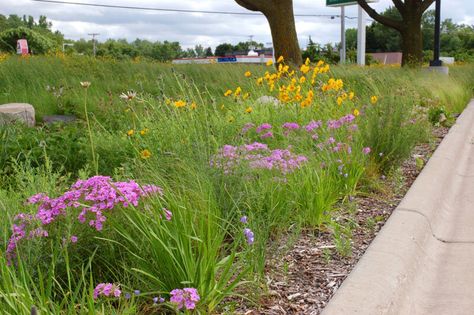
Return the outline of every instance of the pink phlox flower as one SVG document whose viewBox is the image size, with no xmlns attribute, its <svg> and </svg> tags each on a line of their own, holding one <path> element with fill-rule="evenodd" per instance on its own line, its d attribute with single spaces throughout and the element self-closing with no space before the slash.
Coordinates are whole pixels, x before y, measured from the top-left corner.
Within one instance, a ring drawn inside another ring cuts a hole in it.
<svg viewBox="0 0 474 315">
<path fill-rule="evenodd" d="M 197 289 L 193 288 L 185 288 L 183 289 L 175 289 L 170 292 L 171 298 L 170 297 L 170 302 L 176 304 L 176 305 L 179 311 L 180 310 L 184 308 L 188 310 L 192 310 L 196 308 L 196 303 L 199 302 L 200 298 Z"/>
<path fill-rule="evenodd" d="M 257 126 L 256 132 L 259 133 L 260 133 L 265 130 L 271 129 L 272 127 L 271 125 L 267 123 L 265 123 L 261 124 L 258 128 Z"/>
<path fill-rule="evenodd" d="M 296 130 L 300 128 L 300 127 L 297 123 L 293 122 L 289 122 L 285 123 L 281 126 L 285 129 L 292 130 Z"/>
</svg>

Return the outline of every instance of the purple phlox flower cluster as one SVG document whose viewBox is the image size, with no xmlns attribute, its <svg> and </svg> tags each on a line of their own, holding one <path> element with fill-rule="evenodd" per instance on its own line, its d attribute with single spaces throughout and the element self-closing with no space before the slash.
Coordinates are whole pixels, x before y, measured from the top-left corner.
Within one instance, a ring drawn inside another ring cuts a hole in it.
<svg viewBox="0 0 474 315">
<path fill-rule="evenodd" d="M 344 116 L 337 120 L 329 120 L 327 123 L 328 128 L 331 129 L 338 129 L 343 126 L 343 125 L 352 123 L 354 121 L 355 117 L 355 116 L 351 114 L 347 114 L 349 115 Z"/>
<path fill-rule="evenodd" d="M 186 288 L 182 289 L 175 289 L 170 292 L 171 298 L 170 297 L 170 302 L 176 304 L 177 308 L 180 310 L 184 308 L 188 310 L 192 310 L 196 308 L 196 303 L 198 303 L 200 299 L 197 289 L 193 288 Z"/>
<path fill-rule="evenodd" d="M 96 287 L 93 294 L 95 300 L 101 296 L 110 297 L 120 297 L 121 293 L 121 291 L 119 285 L 117 285 L 110 283 L 101 283 L 96 286 Z"/>
<path fill-rule="evenodd" d="M 247 125 L 246 123 L 242 129 L 242 133 L 246 133 L 247 132 L 251 129 L 255 127 L 256 126 L 252 123 L 247 123 Z"/>
<path fill-rule="evenodd" d="M 280 170 L 283 174 L 289 173 L 301 167 L 301 165 L 308 161 L 308 157 L 301 155 L 296 155 L 285 149 L 275 149 L 270 152 L 270 155 L 250 162 L 250 167 L 257 169 L 267 169 L 269 170 L 276 169 Z"/>
<path fill-rule="evenodd" d="M 247 239 L 247 243 L 251 245 L 254 243 L 254 234 L 251 229 L 247 228 L 245 228 L 243 232 L 244 234 Z"/>
<path fill-rule="evenodd" d="M 262 139 L 273 138 L 273 132 L 269 131 L 268 132 L 261 134 L 260 137 Z"/>
<path fill-rule="evenodd" d="M 210 164 L 214 167 L 223 169 L 226 174 L 231 172 L 233 168 L 241 164 L 242 162 L 247 161 L 252 169 L 276 169 L 285 174 L 290 172 L 298 168 L 308 160 L 305 156 L 293 154 L 289 149 L 284 150 L 280 149 L 270 150 L 266 144 L 256 142 L 251 144 L 237 147 L 228 145 L 225 145 L 211 160 Z"/>
<path fill-rule="evenodd" d="M 16 215 L 14 219 L 15 222 L 12 226 L 12 234 L 9 240 L 6 251 L 7 264 L 11 265 L 12 260 L 16 254 L 15 252 L 18 244 L 22 239 L 30 239 L 42 237 L 48 237 L 48 232 L 41 227 L 30 229 L 28 233 L 28 228 L 33 220 L 35 220 L 34 216 L 25 213 L 21 213 Z"/>
<path fill-rule="evenodd" d="M 262 131 L 268 130 L 272 128 L 272 125 L 271 125 L 267 123 L 265 123 L 261 124 L 261 125 L 257 127 L 256 132 L 259 133 L 264 132 Z"/>
<path fill-rule="evenodd" d="M 67 215 L 66 210 L 69 208 L 80 208 L 80 213 L 78 217 L 78 222 L 85 223 L 89 213 L 93 218 L 87 223 L 99 231 L 103 229 L 103 224 L 106 220 L 104 212 L 112 210 L 116 206 L 120 205 L 124 207 L 132 206 L 137 206 L 140 198 L 149 196 L 155 194 L 163 195 L 162 189 L 158 186 L 150 185 L 140 186 L 132 180 L 128 182 L 112 182 L 111 177 L 100 176 L 96 176 L 85 180 L 79 180 L 71 186 L 70 190 L 56 198 L 51 198 L 45 194 L 41 193 L 31 196 L 26 203 L 32 205 L 37 203 L 38 209 L 35 215 L 31 215 L 22 213 L 14 217 L 16 222 L 12 227 L 12 232 L 7 248 L 6 254 L 9 261 L 13 258 L 15 250 L 19 241 L 26 237 L 28 229 L 28 238 L 47 237 L 49 233 L 43 228 L 52 223 L 59 217 L 63 217 Z M 77 242 L 77 236 L 71 236 L 70 241 L 73 243 Z M 41 227 L 35 228 L 40 223 Z"/>
<path fill-rule="evenodd" d="M 364 147 L 362 150 L 363 154 L 367 155 L 371 152 L 371 148 L 369 147 Z"/>
<path fill-rule="evenodd" d="M 281 126 L 285 129 L 292 130 L 296 130 L 300 128 L 300 126 L 296 123 L 292 122 L 289 122 L 285 123 Z"/>
<path fill-rule="evenodd" d="M 336 142 L 334 141 L 336 141 L 334 137 L 333 138 L 332 136 L 327 139 L 327 144 L 332 144 Z"/>
<path fill-rule="evenodd" d="M 244 145 L 245 149 L 246 150 L 250 152 L 251 151 L 268 150 L 268 146 L 265 144 L 260 143 L 258 142 L 254 142 L 254 143 L 246 145 Z"/>
<path fill-rule="evenodd" d="M 316 121 L 313 120 L 304 127 L 305 128 L 307 132 L 311 132 L 316 129 L 320 128 L 322 125 L 322 120 Z"/>
<path fill-rule="evenodd" d="M 30 204 L 40 204 L 36 216 L 44 226 L 51 223 L 59 216 L 67 214 L 64 212 L 68 207 L 79 208 L 85 204 L 81 209 L 78 219 L 81 223 L 85 223 L 87 214 L 92 214 L 95 219 L 89 220 L 89 225 L 94 227 L 98 231 L 102 230 L 103 224 L 106 220 L 103 212 L 111 210 L 118 205 L 125 207 L 132 205 L 137 207 L 140 198 L 154 194 L 162 195 L 163 193 L 160 187 L 152 185 L 147 185 L 140 187 L 136 182 L 132 180 L 128 182 L 112 182 L 110 177 L 102 176 L 95 176 L 85 180 L 79 180 L 71 186 L 70 190 L 66 192 L 60 197 L 52 199 L 47 196 L 41 194 L 33 196 L 29 201 Z"/>
</svg>

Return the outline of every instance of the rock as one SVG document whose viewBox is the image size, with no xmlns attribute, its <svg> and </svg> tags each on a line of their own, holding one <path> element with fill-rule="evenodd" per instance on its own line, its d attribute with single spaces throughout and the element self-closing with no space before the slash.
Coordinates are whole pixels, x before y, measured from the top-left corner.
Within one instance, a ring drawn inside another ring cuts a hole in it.
<svg viewBox="0 0 474 315">
<path fill-rule="evenodd" d="M 48 116 L 43 116 L 43 119 L 42 119 L 45 124 L 52 124 L 57 122 L 64 123 L 69 123 L 74 122 L 77 118 L 76 116 L 70 115 L 50 115 Z"/>
<path fill-rule="evenodd" d="M 35 111 L 33 106 L 29 104 L 23 103 L 11 103 L 9 104 L 0 105 L 0 125 L 4 125 L 9 124 L 13 122 L 21 122 L 25 124 L 30 127 L 33 127 L 35 124 Z"/>
<path fill-rule="evenodd" d="M 441 113 L 439 117 L 439 123 L 443 123 L 443 122 L 447 121 L 447 118 L 445 114 L 443 113 Z"/>
<path fill-rule="evenodd" d="M 262 104 L 279 105 L 280 103 L 280 101 L 276 98 L 272 96 L 268 96 L 264 95 L 266 96 L 262 96 L 256 100 L 256 103 L 258 104 Z"/>
</svg>

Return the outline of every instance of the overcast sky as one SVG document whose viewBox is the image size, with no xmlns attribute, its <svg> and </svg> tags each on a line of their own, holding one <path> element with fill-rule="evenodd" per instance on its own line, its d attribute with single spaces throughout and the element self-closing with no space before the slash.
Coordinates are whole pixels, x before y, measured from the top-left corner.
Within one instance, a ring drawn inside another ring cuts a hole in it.
<svg viewBox="0 0 474 315">
<path fill-rule="evenodd" d="M 99 40 L 103 41 L 108 38 L 125 38 L 129 40 L 140 38 L 154 41 L 161 40 L 179 41 L 184 48 L 200 44 L 214 47 L 220 43 L 227 42 L 235 43 L 248 40 L 249 35 L 254 35 L 254 40 L 265 43 L 271 42 L 270 29 L 264 16 L 239 16 L 211 14 L 193 14 L 102 8 L 96 8 L 34 2 L 30 0 L 1 0 L 0 14 L 32 15 L 36 18 L 44 14 L 52 21 L 54 30 L 59 30 L 68 38 L 75 39 L 88 38 L 87 33 L 100 33 Z M 71 0 L 77 2 L 178 9 L 187 9 L 240 12 L 248 12 L 231 0 Z M 340 37 L 340 20 L 327 17 L 296 17 L 297 30 L 301 46 L 306 46 L 309 35 L 317 43 L 338 42 Z M 442 19 L 451 18 L 457 23 L 474 24 L 474 0 L 442 0 Z M 293 0 L 295 14 L 339 14 L 341 9 L 325 7 L 325 0 Z M 374 6 L 380 13 L 391 4 L 391 0 L 381 0 Z M 346 10 L 346 16 L 357 17 L 357 6 L 348 6 Z M 357 19 L 346 19 L 347 27 L 356 27 Z"/>
</svg>

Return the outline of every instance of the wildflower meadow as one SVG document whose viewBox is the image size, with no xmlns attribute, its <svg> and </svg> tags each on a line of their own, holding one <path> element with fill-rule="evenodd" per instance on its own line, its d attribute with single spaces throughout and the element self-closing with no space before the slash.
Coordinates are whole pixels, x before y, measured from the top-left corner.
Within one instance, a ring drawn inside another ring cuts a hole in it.
<svg viewBox="0 0 474 315">
<path fill-rule="evenodd" d="M 38 127 L 27 128 L 19 124 L 0 126 L 0 210 L 3 216 L 0 225 L 0 309 L 2 314 L 30 314 L 32 307 L 42 314 L 196 314 L 233 313 L 241 301 L 256 303 L 265 291 L 265 262 L 275 243 L 285 235 L 297 236 L 302 230 L 324 231 L 334 224 L 338 213 L 348 208 L 353 196 L 383 188 L 382 176 L 390 178 L 416 145 L 431 140 L 431 126 L 440 122 L 432 118 L 435 111 L 445 113 L 449 124 L 462 110 L 474 91 L 474 69 L 472 65 L 452 66 L 449 77 L 414 69 L 387 67 L 330 66 L 321 61 L 294 68 L 282 58 L 266 65 L 177 65 L 60 55 L 32 57 L 1 56 L 0 61 L 0 102 L 26 102 L 35 105 Z M 69 123 L 40 124 L 42 117 L 54 114 L 72 115 L 77 119 Z"/>
</svg>

